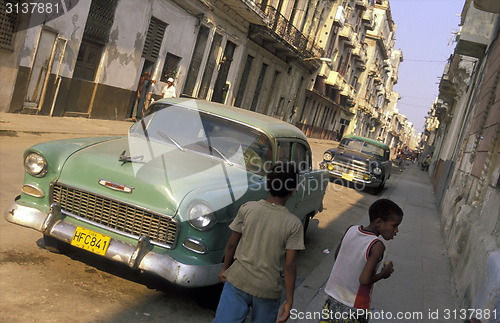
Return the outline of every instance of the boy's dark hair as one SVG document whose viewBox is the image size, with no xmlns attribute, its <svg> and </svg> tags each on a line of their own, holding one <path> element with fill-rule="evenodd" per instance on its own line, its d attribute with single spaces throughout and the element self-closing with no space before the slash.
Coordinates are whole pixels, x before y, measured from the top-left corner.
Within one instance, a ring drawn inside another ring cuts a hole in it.
<svg viewBox="0 0 500 323">
<path fill-rule="evenodd" d="M 403 216 L 403 212 L 401 208 L 394 202 L 388 199 L 379 199 L 372 204 L 369 209 L 369 214 L 370 222 L 375 221 L 378 217 L 384 221 L 388 221 L 394 216 Z"/>
<path fill-rule="evenodd" d="M 292 163 L 277 162 L 271 168 L 267 175 L 267 185 L 269 192 L 272 196 L 281 197 L 285 197 L 297 187 L 298 179 L 298 174 L 295 165 Z"/>
</svg>

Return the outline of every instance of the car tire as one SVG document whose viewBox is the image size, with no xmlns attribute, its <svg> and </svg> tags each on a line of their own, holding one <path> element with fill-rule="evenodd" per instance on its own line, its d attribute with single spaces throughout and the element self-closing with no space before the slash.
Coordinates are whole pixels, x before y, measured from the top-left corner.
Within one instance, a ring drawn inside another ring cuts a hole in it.
<svg viewBox="0 0 500 323">
<path fill-rule="evenodd" d="M 382 179 L 382 181 L 379 186 L 374 189 L 374 194 L 380 194 L 384 188 L 386 183 L 386 180 L 384 176 Z"/>
<path fill-rule="evenodd" d="M 306 235 L 310 220 L 311 216 L 308 213 L 305 218 L 303 224 L 303 230 L 304 240 L 306 236 Z"/>
<path fill-rule="evenodd" d="M 53 237 L 47 235 L 43 235 L 43 239 L 45 247 L 45 249 L 53 253 L 63 254 L 68 252 L 69 250 L 69 245 Z"/>
</svg>

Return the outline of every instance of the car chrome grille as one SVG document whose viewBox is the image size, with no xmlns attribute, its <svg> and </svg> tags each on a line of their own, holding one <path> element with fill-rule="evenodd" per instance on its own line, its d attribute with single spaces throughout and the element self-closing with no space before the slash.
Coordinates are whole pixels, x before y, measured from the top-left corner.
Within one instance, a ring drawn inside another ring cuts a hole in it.
<svg viewBox="0 0 500 323">
<path fill-rule="evenodd" d="M 178 227 L 176 222 L 172 219 L 166 216 L 161 215 L 127 204 L 98 195 L 74 188 L 57 184 L 53 186 L 52 200 L 61 205 L 61 209 L 67 213 L 119 232 L 136 237 L 147 236 L 153 241 L 166 246 L 171 246 L 175 243 Z"/>
<path fill-rule="evenodd" d="M 333 163 L 335 167 L 334 169 L 336 172 L 348 174 L 353 174 L 355 178 L 363 178 L 364 175 L 368 173 L 368 172 L 360 167 L 357 166 L 352 164 L 346 164 L 335 162 Z"/>
</svg>

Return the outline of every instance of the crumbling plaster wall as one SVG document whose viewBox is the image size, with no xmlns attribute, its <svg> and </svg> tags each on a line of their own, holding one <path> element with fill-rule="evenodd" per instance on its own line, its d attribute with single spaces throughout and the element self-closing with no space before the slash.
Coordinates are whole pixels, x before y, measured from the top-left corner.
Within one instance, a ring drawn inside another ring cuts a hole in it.
<svg viewBox="0 0 500 323">
<path fill-rule="evenodd" d="M 454 172 L 441 206 L 444 233 L 453 270 L 453 277 L 463 302 L 463 308 L 472 308 L 500 312 L 500 167 L 500 90 L 499 86 L 500 68 L 500 44 L 498 34 L 478 71 L 483 77 L 474 85 L 477 89 L 477 96 L 470 107 L 471 111 L 467 124 L 463 130 L 467 134 L 460 146 L 460 150 Z"/>
</svg>

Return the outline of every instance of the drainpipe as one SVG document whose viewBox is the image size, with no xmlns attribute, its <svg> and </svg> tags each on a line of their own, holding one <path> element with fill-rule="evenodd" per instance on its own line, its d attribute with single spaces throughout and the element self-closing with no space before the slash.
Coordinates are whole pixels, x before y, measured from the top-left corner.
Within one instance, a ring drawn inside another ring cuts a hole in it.
<svg viewBox="0 0 500 323">
<path fill-rule="evenodd" d="M 49 63 L 47 69 L 46 75 L 45 77 L 41 95 L 37 108 L 37 114 L 41 111 L 46 95 L 47 87 L 49 79 L 53 64 L 54 61 L 57 44 L 58 37 L 57 36 L 54 42 L 51 54 Z"/>
<path fill-rule="evenodd" d="M 57 75 L 57 79 L 56 81 L 57 83 L 55 92 L 49 115 L 50 117 L 51 115 L 52 118 L 55 107 L 55 103 L 58 96 L 59 91 L 62 78 L 60 74 L 60 72 L 62 64 L 62 60 L 63 60 L 67 44 L 67 39 L 61 38 L 58 37 L 56 41 L 61 40 L 64 42 L 64 45 L 60 55 L 60 57 L 58 69 L 56 75 Z"/>
</svg>

